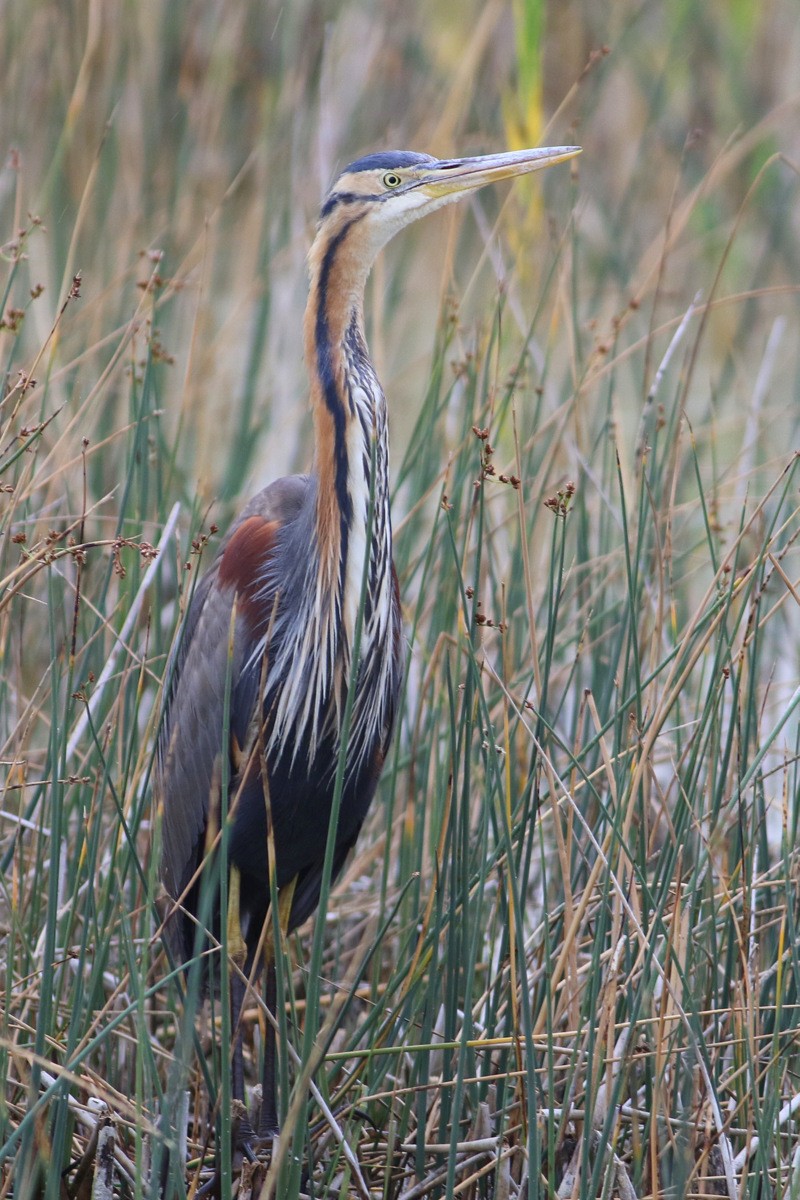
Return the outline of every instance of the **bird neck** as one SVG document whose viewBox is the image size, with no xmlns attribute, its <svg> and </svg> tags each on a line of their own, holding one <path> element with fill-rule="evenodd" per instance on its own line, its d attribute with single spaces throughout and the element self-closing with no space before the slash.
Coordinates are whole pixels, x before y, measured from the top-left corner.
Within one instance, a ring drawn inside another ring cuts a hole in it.
<svg viewBox="0 0 800 1200">
<path fill-rule="evenodd" d="M 364 290 L 372 258 L 357 217 L 346 222 L 330 237 L 315 242 L 310 255 L 310 292 L 305 318 L 305 351 L 315 423 L 316 446 L 315 469 L 317 480 L 315 523 L 320 585 L 326 591 L 331 622 L 342 617 L 347 645 L 351 645 L 362 586 L 365 557 L 377 545 L 388 548 L 388 558 L 391 562 L 391 533 L 388 504 L 388 441 L 385 398 L 366 347 L 363 313 Z M 380 573 L 390 570 L 381 552 Z M 366 540 L 372 512 L 370 548 Z"/>
<path fill-rule="evenodd" d="M 367 351 L 363 318 L 363 294 L 372 256 L 365 258 L 363 232 L 352 219 L 331 237 L 317 238 L 310 255 L 310 292 L 305 318 L 305 349 L 316 434 L 315 485 L 309 489 L 309 507 L 302 516 L 309 521 L 307 553 L 303 542 L 301 563 L 294 550 L 291 568 L 299 572 L 303 612 L 290 624 L 291 635 L 280 641 L 274 678 L 302 678 L 303 687 L 284 687 L 276 699 L 270 746 L 278 754 L 290 751 L 292 763 L 303 753 L 309 771 L 327 734 L 339 737 L 353 664 L 354 644 L 366 565 L 368 580 L 359 648 L 359 671 L 385 686 L 378 697 L 367 692 L 356 697 L 348 753 L 353 762 L 360 763 L 386 724 L 386 697 L 392 695 L 387 680 L 395 660 L 390 650 L 395 635 L 392 600 L 392 549 L 388 478 L 388 443 L 386 401 Z"/>
</svg>

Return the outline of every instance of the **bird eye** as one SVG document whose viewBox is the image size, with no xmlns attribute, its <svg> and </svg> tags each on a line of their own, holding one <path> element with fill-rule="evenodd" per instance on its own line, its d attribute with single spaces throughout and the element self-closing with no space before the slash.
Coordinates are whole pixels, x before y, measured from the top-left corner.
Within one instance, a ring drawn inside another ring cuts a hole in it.
<svg viewBox="0 0 800 1200">
<path fill-rule="evenodd" d="M 384 174 L 382 182 L 388 188 L 393 189 L 398 187 L 402 182 L 401 178 L 398 174 L 389 172 L 391 173 Z"/>
</svg>

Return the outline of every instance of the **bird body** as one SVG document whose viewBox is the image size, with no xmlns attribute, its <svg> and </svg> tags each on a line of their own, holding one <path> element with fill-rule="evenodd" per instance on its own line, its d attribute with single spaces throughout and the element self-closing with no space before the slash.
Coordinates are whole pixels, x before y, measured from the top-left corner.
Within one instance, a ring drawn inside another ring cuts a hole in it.
<svg viewBox="0 0 800 1200">
<path fill-rule="evenodd" d="M 337 877 L 359 832 L 375 792 L 395 724 L 401 677 L 401 606 L 392 558 L 386 399 L 366 349 L 363 306 L 366 277 L 379 250 L 404 225 L 479 186 L 570 158 L 579 151 L 569 147 L 443 161 L 405 151 L 370 155 L 345 168 L 325 201 L 309 259 L 310 289 L 304 324 L 304 343 L 316 444 L 313 473 L 280 479 L 255 496 L 225 536 L 212 565 L 195 590 L 168 674 L 166 710 L 160 738 L 155 790 L 163 815 L 161 878 L 174 904 L 170 940 L 182 960 L 193 958 L 202 870 L 213 857 L 213 838 L 228 808 L 228 862 L 239 908 L 234 914 L 245 947 L 244 972 L 258 971 L 257 951 L 270 905 L 268 831 L 274 835 L 275 885 L 290 898 L 284 929 L 293 929 L 310 915 L 318 904 L 340 752 L 346 756 L 331 876 Z M 277 1129 L 273 1086 L 266 1059 L 261 1133 Z M 216 898 L 211 907 L 211 930 L 217 938 L 223 917 Z M 342 747 L 343 721 L 349 690 L 353 701 L 346 746 Z M 243 1091 L 240 1061 L 234 1064 L 234 1095 Z M 229 781 L 226 806 L 220 791 L 225 778 Z"/>
<path fill-rule="evenodd" d="M 267 817 L 259 742 L 264 746 L 269 778 L 269 814 L 274 838 L 277 888 L 297 879 L 288 930 L 302 923 L 316 907 L 326 845 L 361 584 L 356 571 L 335 572 L 318 589 L 309 585 L 322 574 L 314 534 L 319 485 L 314 475 L 280 479 L 253 498 L 229 532 L 193 597 L 175 667 L 178 679 L 192 682 L 175 688 L 165 726 L 159 784 L 169 798 L 163 807 L 162 877 L 168 894 L 177 900 L 189 888 L 183 906 L 190 915 L 197 912 L 201 880 L 197 873 L 207 852 L 208 828 L 219 830 L 221 797 L 213 795 L 223 737 L 226 686 L 230 689 L 229 712 L 230 829 L 227 854 L 242 874 L 242 929 L 251 966 L 269 905 L 270 888 L 266 867 Z M 401 678 L 400 612 L 396 578 L 391 561 L 391 531 L 385 528 L 382 538 L 372 540 L 373 557 L 386 559 L 381 569 L 371 571 L 359 648 L 359 662 L 337 834 L 334 875 L 338 873 L 357 836 L 372 799 L 392 733 Z M 173 918 L 172 944 L 183 960 L 192 958 L 196 925 L 179 911 Z M 366 513 L 358 529 L 351 523 L 339 534 L 358 547 L 366 547 Z M 388 498 L 380 519 L 376 499 L 373 523 L 388 521 Z"/>
</svg>

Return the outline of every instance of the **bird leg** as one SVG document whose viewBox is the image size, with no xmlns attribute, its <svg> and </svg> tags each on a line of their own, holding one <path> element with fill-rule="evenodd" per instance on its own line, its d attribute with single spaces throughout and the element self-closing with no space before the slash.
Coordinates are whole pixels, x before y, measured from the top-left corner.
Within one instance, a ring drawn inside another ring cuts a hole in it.
<svg viewBox="0 0 800 1200">
<path fill-rule="evenodd" d="M 247 985 L 242 975 L 247 953 L 247 947 L 242 933 L 240 908 L 241 880 L 239 869 L 232 863 L 229 874 L 227 926 L 227 940 L 230 969 L 231 1028 L 233 1035 L 233 1047 L 231 1071 L 232 1089 L 232 1099 L 241 1103 L 244 1109 L 244 1114 L 238 1124 L 236 1145 L 245 1149 L 253 1137 L 253 1129 L 246 1114 L 243 1055 L 243 1036 L 241 1020 L 247 989 Z"/>
<path fill-rule="evenodd" d="M 275 962 L 275 951 L 271 928 L 265 938 L 264 955 L 265 970 L 264 999 L 268 1012 L 266 1027 L 262 1081 L 262 1101 L 259 1122 L 258 1137 L 265 1140 L 278 1134 L 280 1130 L 277 1109 L 276 1082 L 276 1032 L 273 1021 L 277 1019 L 277 984 Z M 296 878 L 280 890 L 278 901 L 279 930 L 282 939 L 287 933 L 296 883 Z"/>
<path fill-rule="evenodd" d="M 268 1012 L 266 1023 L 262 1080 L 262 1098 L 258 1129 L 258 1137 L 266 1139 L 279 1134 L 279 1124 L 276 1097 L 276 1032 L 271 1020 L 276 1016 L 277 998 L 277 986 L 274 956 L 270 955 L 265 965 L 264 1002 Z"/>
</svg>

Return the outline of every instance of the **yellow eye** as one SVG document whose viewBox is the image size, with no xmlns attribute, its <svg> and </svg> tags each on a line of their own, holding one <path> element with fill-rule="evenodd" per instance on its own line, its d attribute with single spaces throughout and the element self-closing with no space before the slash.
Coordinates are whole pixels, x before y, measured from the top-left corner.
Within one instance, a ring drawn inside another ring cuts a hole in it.
<svg viewBox="0 0 800 1200">
<path fill-rule="evenodd" d="M 384 175 L 382 182 L 387 188 L 394 189 L 401 185 L 402 181 L 401 177 L 397 174 L 391 172 Z"/>
</svg>

